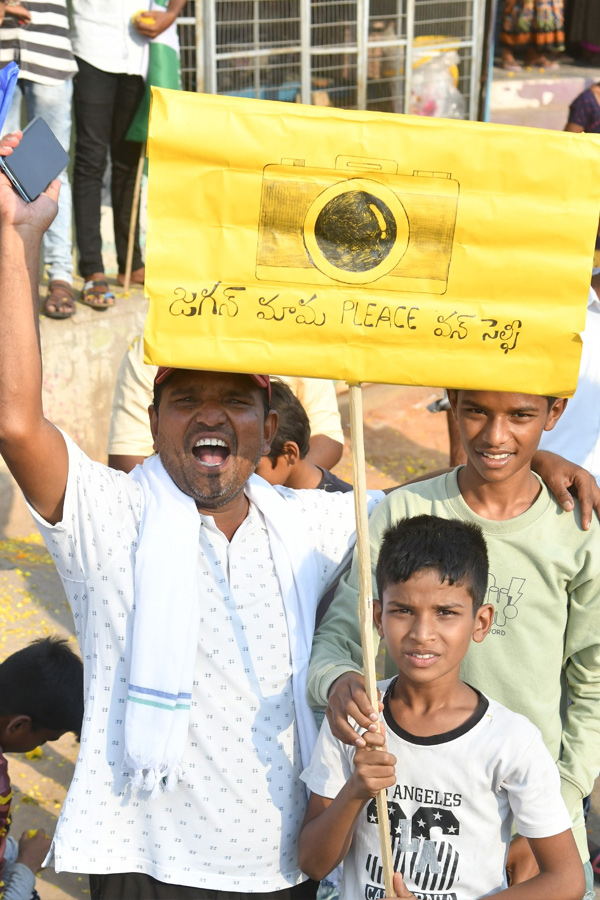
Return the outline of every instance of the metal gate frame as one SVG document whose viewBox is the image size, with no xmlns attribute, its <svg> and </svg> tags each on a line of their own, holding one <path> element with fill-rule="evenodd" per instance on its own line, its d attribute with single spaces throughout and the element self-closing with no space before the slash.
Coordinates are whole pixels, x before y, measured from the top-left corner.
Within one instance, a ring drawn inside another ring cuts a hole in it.
<svg viewBox="0 0 600 900">
<path fill-rule="evenodd" d="M 336 53 L 356 61 L 356 102 L 351 108 L 368 109 L 368 69 L 370 54 L 383 51 L 394 52 L 403 60 L 411 60 L 411 65 L 404 65 L 402 75 L 397 78 L 402 84 L 395 111 L 400 112 L 409 109 L 413 80 L 413 71 L 416 12 L 420 5 L 421 25 L 427 6 L 436 6 L 429 0 L 398 0 L 398 33 L 376 41 L 369 35 L 370 13 L 370 0 L 356 0 L 355 41 L 335 46 L 311 46 L 311 0 L 300 0 L 300 39 L 295 46 L 286 45 L 280 48 L 269 46 L 261 47 L 258 34 L 258 13 L 260 0 L 253 0 L 255 8 L 255 23 L 254 46 L 250 48 L 246 46 L 242 51 L 218 49 L 216 43 L 217 28 L 216 11 L 217 0 L 196 0 L 188 4 L 186 19 L 179 19 L 180 25 L 196 25 L 191 31 L 195 39 L 195 90 L 218 94 L 218 64 L 241 57 L 255 62 L 253 81 L 257 97 L 260 90 L 260 64 L 284 54 L 296 54 L 299 58 L 300 72 L 299 101 L 310 104 L 312 100 L 312 73 L 319 59 Z M 476 119 L 481 82 L 481 65 L 483 55 L 485 0 L 471 0 L 471 33 L 462 37 L 453 37 L 446 43 L 435 41 L 435 51 L 454 50 L 469 60 L 461 85 L 466 107 L 466 118 Z M 189 14 L 195 6 L 195 17 Z M 426 38 L 419 39 L 426 44 Z"/>
</svg>

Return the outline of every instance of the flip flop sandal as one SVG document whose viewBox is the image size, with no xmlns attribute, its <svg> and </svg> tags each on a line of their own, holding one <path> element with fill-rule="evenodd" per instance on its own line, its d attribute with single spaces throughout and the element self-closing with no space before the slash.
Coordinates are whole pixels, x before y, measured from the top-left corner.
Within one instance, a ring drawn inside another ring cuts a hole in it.
<svg viewBox="0 0 600 900">
<path fill-rule="evenodd" d="M 79 299 L 81 303 L 97 311 L 105 311 L 109 308 L 115 306 L 115 301 L 114 294 L 110 291 L 108 283 L 104 280 L 91 280 L 85 282 Z"/>
<path fill-rule="evenodd" d="M 507 59 L 501 58 L 499 67 L 507 71 L 517 71 L 522 70 L 523 66 L 518 60 L 513 57 Z"/>
<path fill-rule="evenodd" d="M 142 267 L 132 271 L 130 278 L 130 284 L 135 285 L 143 285 L 145 281 L 145 268 L 143 265 Z M 124 273 L 118 273 L 117 277 L 117 281 L 120 286 L 123 286 L 125 281 L 125 277 Z"/>
<path fill-rule="evenodd" d="M 547 70 L 556 70 L 560 69 L 560 64 L 556 61 L 555 61 L 543 56 L 542 56 L 532 61 L 526 61 L 526 66 L 533 68 L 537 68 Z"/>
<path fill-rule="evenodd" d="M 48 286 L 48 291 L 41 312 L 46 316 L 55 319 L 65 319 L 73 316 L 76 312 L 75 296 L 69 283 L 61 280 L 52 280 Z"/>
<path fill-rule="evenodd" d="M 501 57 L 500 64 L 500 68 L 504 69 L 504 70 L 513 72 L 522 70 L 523 67 L 521 63 L 511 55 L 507 58 Z"/>
</svg>

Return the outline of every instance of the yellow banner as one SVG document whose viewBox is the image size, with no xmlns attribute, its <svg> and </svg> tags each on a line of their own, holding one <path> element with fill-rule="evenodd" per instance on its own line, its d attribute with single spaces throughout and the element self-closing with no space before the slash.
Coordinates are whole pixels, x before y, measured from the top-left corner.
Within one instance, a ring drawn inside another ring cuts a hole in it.
<svg viewBox="0 0 600 900">
<path fill-rule="evenodd" d="M 596 136 L 448 120 L 362 112 L 154 89 L 150 126 L 146 287 L 151 303 L 145 334 L 147 361 L 184 367 L 369 381 L 568 395 L 575 389 L 600 203 L 600 143 Z"/>
</svg>

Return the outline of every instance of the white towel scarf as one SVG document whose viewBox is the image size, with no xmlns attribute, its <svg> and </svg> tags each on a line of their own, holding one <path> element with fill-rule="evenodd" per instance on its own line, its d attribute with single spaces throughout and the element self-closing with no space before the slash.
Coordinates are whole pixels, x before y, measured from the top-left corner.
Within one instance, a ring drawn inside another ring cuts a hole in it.
<svg viewBox="0 0 600 900">
<path fill-rule="evenodd" d="M 179 490 L 157 456 L 152 456 L 131 475 L 141 485 L 145 500 L 135 561 L 133 628 L 129 685 L 125 724 L 125 764 L 133 770 L 132 785 L 154 798 L 164 791 L 173 791 L 183 776 L 182 763 L 188 732 L 192 685 L 199 638 L 199 612 L 205 599 L 198 560 L 201 520 L 194 500 Z M 252 476 L 246 485 L 245 494 L 264 516 L 273 560 L 280 586 L 288 624 L 293 672 L 293 693 L 302 760 L 308 764 L 316 736 L 314 721 L 306 702 L 306 680 L 319 588 L 317 567 L 313 552 L 306 539 L 302 522 L 279 492 L 258 476 Z"/>
</svg>

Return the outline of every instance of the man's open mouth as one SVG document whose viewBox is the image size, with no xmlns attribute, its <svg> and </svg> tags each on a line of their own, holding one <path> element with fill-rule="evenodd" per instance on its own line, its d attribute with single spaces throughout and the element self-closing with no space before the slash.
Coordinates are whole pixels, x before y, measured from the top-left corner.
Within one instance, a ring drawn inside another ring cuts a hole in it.
<svg viewBox="0 0 600 900">
<path fill-rule="evenodd" d="M 230 455 L 230 450 L 226 443 L 222 439 L 209 437 L 200 439 L 194 444 L 192 452 L 198 461 L 202 464 L 209 467 L 216 467 L 222 464 Z"/>
</svg>

